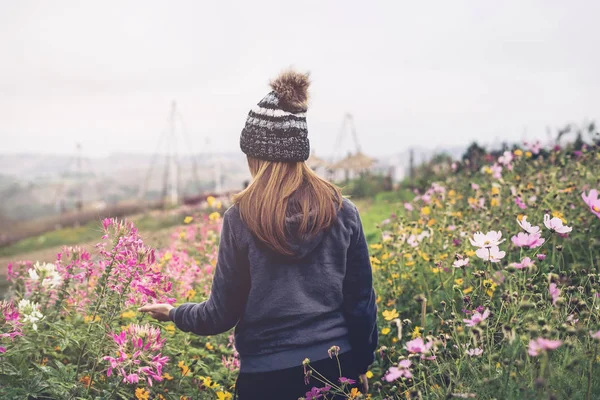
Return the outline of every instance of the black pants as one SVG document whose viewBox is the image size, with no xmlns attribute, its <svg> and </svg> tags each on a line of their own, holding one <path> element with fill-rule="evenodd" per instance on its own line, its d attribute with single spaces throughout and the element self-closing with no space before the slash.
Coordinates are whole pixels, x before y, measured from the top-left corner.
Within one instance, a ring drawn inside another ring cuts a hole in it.
<svg viewBox="0 0 600 400">
<path fill-rule="evenodd" d="M 326 385 L 315 378 L 316 373 L 311 377 L 308 385 L 305 385 L 303 365 L 286 369 L 259 373 L 240 373 L 236 383 L 237 399 L 242 400 L 296 400 L 303 396 L 314 387 L 320 388 Z M 339 380 L 340 375 L 335 357 L 328 359 L 311 362 L 311 366 L 330 382 L 339 385 Z M 356 381 L 357 383 L 348 387 L 347 392 L 353 387 L 358 387 L 358 371 L 353 362 L 351 352 L 347 352 L 339 355 L 342 376 Z"/>
</svg>

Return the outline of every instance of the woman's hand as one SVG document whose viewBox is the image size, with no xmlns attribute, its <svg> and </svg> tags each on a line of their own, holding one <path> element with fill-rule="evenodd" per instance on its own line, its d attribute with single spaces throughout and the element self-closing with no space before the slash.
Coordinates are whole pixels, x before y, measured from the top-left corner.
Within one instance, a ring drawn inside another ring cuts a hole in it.
<svg viewBox="0 0 600 400">
<path fill-rule="evenodd" d="M 171 304 L 148 304 L 138 309 L 139 313 L 140 312 L 148 313 L 151 317 L 156 319 L 159 321 L 170 321 L 169 314 L 170 310 L 174 308 Z"/>
<path fill-rule="evenodd" d="M 363 394 L 367 394 L 368 392 L 369 387 L 368 383 L 368 379 L 365 374 L 361 374 L 360 376 L 359 374 L 359 381 L 360 385 L 359 386 L 360 390 Z"/>
</svg>

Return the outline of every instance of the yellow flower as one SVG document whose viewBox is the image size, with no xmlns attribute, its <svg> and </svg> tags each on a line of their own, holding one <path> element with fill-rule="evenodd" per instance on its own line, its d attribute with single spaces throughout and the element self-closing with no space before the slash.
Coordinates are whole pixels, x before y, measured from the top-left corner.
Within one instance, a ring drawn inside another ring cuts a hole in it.
<svg viewBox="0 0 600 400">
<path fill-rule="evenodd" d="M 484 172 L 488 174 L 492 174 L 493 173 L 492 169 L 488 166 L 485 166 L 483 170 Z"/>
<path fill-rule="evenodd" d="M 435 223 L 435 219 L 433 218 L 431 219 L 427 222 L 427 227 L 430 227 L 434 225 Z"/>
<path fill-rule="evenodd" d="M 210 351 L 214 350 L 214 346 L 209 342 L 208 341 L 205 345 L 206 349 L 208 349 Z"/>
<path fill-rule="evenodd" d="M 182 375 L 182 376 L 186 376 L 189 374 L 190 370 L 188 366 L 187 367 L 182 359 L 180 362 L 179 360 L 178 367 L 180 368 Z"/>
<path fill-rule="evenodd" d="M 175 332 L 176 329 L 175 326 L 176 325 L 170 324 L 164 327 L 165 330 L 169 332 Z"/>
<path fill-rule="evenodd" d="M 381 262 L 377 257 L 373 256 L 370 257 L 371 264 L 375 264 L 376 265 L 381 263 Z"/>
<path fill-rule="evenodd" d="M 415 265 L 416 263 L 415 261 L 411 261 L 406 263 L 405 262 L 405 266 L 409 267 Z"/>
<path fill-rule="evenodd" d="M 426 206 L 421 209 L 421 213 L 424 215 L 429 215 L 431 212 L 430 208 L 427 206 Z"/>
<path fill-rule="evenodd" d="M 101 318 L 97 315 L 93 318 L 92 317 L 92 316 L 87 315 L 85 316 L 84 317 L 84 322 L 87 323 L 91 323 L 93 319 L 93 323 L 94 322 L 97 322 L 101 320 Z"/>
<path fill-rule="evenodd" d="M 188 224 L 192 222 L 193 221 L 193 217 L 191 216 L 186 216 L 184 219 L 184 224 Z"/>
<path fill-rule="evenodd" d="M 483 285 L 485 289 L 486 287 L 486 294 L 490 297 L 492 297 L 494 292 L 496 289 L 497 285 L 494 281 L 490 279 L 487 279 L 483 281 Z"/>
<path fill-rule="evenodd" d="M 205 377 L 201 376 L 198 378 L 202 381 L 202 385 L 206 388 L 216 388 L 220 385 L 217 382 L 213 382 L 209 376 Z"/>
<path fill-rule="evenodd" d="M 465 254 L 469 257 L 474 257 L 476 254 L 476 252 L 472 250 L 467 250 Z"/>
<path fill-rule="evenodd" d="M 217 392 L 217 399 L 220 400 L 230 400 L 232 397 L 231 393 L 227 392 Z"/>
<path fill-rule="evenodd" d="M 220 209 L 222 206 L 222 205 L 221 201 L 216 201 L 215 203 L 215 207 L 216 209 Z"/>
<path fill-rule="evenodd" d="M 457 278 L 459 279 L 455 279 L 455 284 L 458 285 L 462 285 L 464 281 L 463 278 Z"/>
<path fill-rule="evenodd" d="M 557 211 L 553 211 L 551 216 L 561 219 L 564 225 L 565 223 L 566 225 L 567 221 L 564 217 L 564 216 L 561 212 Z"/>
<path fill-rule="evenodd" d="M 436 267 L 432 267 L 431 269 L 434 274 L 438 274 L 440 272 L 440 268 Z"/>
<path fill-rule="evenodd" d="M 469 197 L 468 200 L 468 204 L 472 205 L 476 205 L 478 202 L 478 200 L 477 199 L 473 197 Z"/>
<path fill-rule="evenodd" d="M 492 207 L 496 207 L 500 205 L 500 202 L 498 198 L 492 198 L 490 203 Z"/>
<path fill-rule="evenodd" d="M 180 231 L 179 237 L 180 239 L 184 239 L 186 237 L 186 233 L 182 231 L 181 233 Z"/>
<path fill-rule="evenodd" d="M 383 329 L 382 327 L 381 334 L 383 335 L 387 335 L 391 331 L 389 327 L 384 327 Z"/>
<path fill-rule="evenodd" d="M 381 249 L 382 247 L 382 245 L 380 244 L 372 244 L 371 243 L 370 248 L 377 250 Z"/>
<path fill-rule="evenodd" d="M 209 215 L 209 220 L 214 222 L 219 220 L 221 216 L 220 213 L 215 211 Z"/>
<path fill-rule="evenodd" d="M 473 287 L 470 286 L 470 287 L 464 289 L 463 294 L 466 294 L 464 295 L 471 293 L 473 291 Z"/>
<path fill-rule="evenodd" d="M 512 153 L 516 156 L 519 157 L 523 155 L 523 151 L 519 149 L 517 149 Z"/>
<path fill-rule="evenodd" d="M 381 296 L 378 296 L 376 299 L 376 303 L 378 304 L 381 300 Z"/>
<path fill-rule="evenodd" d="M 528 158 L 532 157 L 532 152 L 528 151 L 526 151 L 525 154 L 526 157 Z"/>
<path fill-rule="evenodd" d="M 188 290 L 185 296 L 188 300 L 193 298 L 196 294 L 197 292 L 195 290 L 191 289 L 189 290 Z"/>
<path fill-rule="evenodd" d="M 410 259 L 412 258 L 412 254 L 408 253 L 406 253 L 405 255 L 404 253 L 404 258 Z"/>
<path fill-rule="evenodd" d="M 411 338 L 414 339 L 418 337 L 421 337 L 420 328 L 419 326 L 416 326 L 412 333 Z"/>
<path fill-rule="evenodd" d="M 391 275 L 392 279 L 397 279 L 401 276 L 397 273 L 394 273 Z"/>
<path fill-rule="evenodd" d="M 163 378 L 169 381 L 173 379 L 173 378 L 170 374 L 165 372 L 163 375 Z"/>
<path fill-rule="evenodd" d="M 449 255 L 446 253 L 440 255 L 440 260 L 444 260 L 448 258 Z"/>
<path fill-rule="evenodd" d="M 385 310 L 381 313 L 386 321 L 390 321 L 399 317 L 399 314 L 395 308 L 391 311 Z"/>
<path fill-rule="evenodd" d="M 350 391 L 349 397 L 350 399 L 354 399 L 359 397 L 361 396 L 361 392 L 356 388 L 352 388 L 351 393 Z"/>
<path fill-rule="evenodd" d="M 208 206 L 211 207 L 213 206 L 216 200 L 215 197 L 211 196 L 208 196 L 206 200 L 207 200 Z"/>
<path fill-rule="evenodd" d="M 166 398 L 161 394 L 157 394 L 157 399 L 160 400 L 166 400 Z"/>
<path fill-rule="evenodd" d="M 419 250 L 417 250 L 417 253 L 421 256 L 423 260 L 429 262 L 427 261 L 431 261 L 430 260 L 429 256 Z"/>
<path fill-rule="evenodd" d="M 168 261 L 172 259 L 172 253 L 170 252 L 166 252 L 163 257 L 164 262 L 165 261 Z"/>
<path fill-rule="evenodd" d="M 134 310 L 128 310 L 130 311 L 123 312 L 121 315 L 122 318 L 129 319 L 134 318 L 136 316 L 136 312 L 132 311 Z"/>
<path fill-rule="evenodd" d="M 368 379 L 374 378 L 373 377 L 373 373 L 371 371 L 367 371 L 367 373 L 365 374 Z"/>
<path fill-rule="evenodd" d="M 394 336 L 392 339 L 392 343 L 396 343 L 398 340 L 398 338 Z"/>
<path fill-rule="evenodd" d="M 146 389 L 142 388 L 136 388 L 135 393 L 136 399 L 141 400 L 148 400 L 149 398 L 149 393 Z"/>
<path fill-rule="evenodd" d="M 448 196 L 451 198 L 456 196 L 456 191 L 452 189 L 448 191 Z"/>
<path fill-rule="evenodd" d="M 499 187 L 495 186 L 493 186 L 491 190 L 491 194 L 494 195 L 498 195 L 500 194 L 500 190 Z"/>
</svg>

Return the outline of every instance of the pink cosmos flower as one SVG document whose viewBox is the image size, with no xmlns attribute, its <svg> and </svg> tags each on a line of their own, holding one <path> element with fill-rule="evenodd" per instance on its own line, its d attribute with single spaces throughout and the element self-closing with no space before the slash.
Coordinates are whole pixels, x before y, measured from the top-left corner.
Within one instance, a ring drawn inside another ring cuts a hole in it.
<svg viewBox="0 0 600 400">
<path fill-rule="evenodd" d="M 469 265 L 469 258 L 463 258 L 461 259 L 455 260 L 453 264 L 453 267 L 457 268 L 461 268 L 466 266 Z"/>
<path fill-rule="evenodd" d="M 481 313 L 478 311 L 474 312 L 471 318 L 469 319 L 463 319 L 463 321 L 467 326 L 472 327 L 477 325 L 487 319 L 490 314 L 489 308 L 488 310 L 487 307 L 483 313 Z"/>
<path fill-rule="evenodd" d="M 528 355 L 535 357 L 544 352 L 550 350 L 554 350 L 562 345 L 562 341 L 558 340 L 551 340 L 543 338 L 538 338 L 534 340 L 530 340 L 528 348 Z"/>
<path fill-rule="evenodd" d="M 398 367 L 390 367 L 387 372 L 384 378 L 387 382 L 392 382 L 402 377 L 409 379 L 413 377 L 413 376 L 409 368 L 412 364 L 410 360 L 405 359 L 400 361 Z"/>
<path fill-rule="evenodd" d="M 483 248 L 491 248 L 500 244 L 506 240 L 502 239 L 502 235 L 501 231 L 490 231 L 484 235 L 482 232 L 477 232 L 472 236 L 474 237 L 469 239 L 472 245 L 476 247 Z"/>
<path fill-rule="evenodd" d="M 495 179 L 500 180 L 502 177 L 502 166 L 498 164 L 495 164 L 490 167 L 490 168 L 492 172 L 492 175 Z"/>
<path fill-rule="evenodd" d="M 500 251 L 499 247 L 495 246 L 489 248 L 479 248 L 476 252 L 477 256 L 485 261 L 489 261 L 495 263 L 500 262 L 501 259 L 505 257 L 506 253 L 505 251 Z"/>
<path fill-rule="evenodd" d="M 344 377 L 339 377 L 339 379 L 338 379 L 341 384 L 346 384 L 351 385 L 357 382 L 355 380 Z"/>
<path fill-rule="evenodd" d="M 426 344 L 421 336 L 417 338 L 410 341 L 405 344 L 405 349 L 412 353 L 416 353 L 427 354 L 430 352 L 434 342 L 428 341 Z"/>
<path fill-rule="evenodd" d="M 600 329 L 599 331 L 595 332 L 590 331 L 590 334 L 593 339 L 600 341 Z"/>
<path fill-rule="evenodd" d="M 483 350 L 480 348 L 475 348 L 471 349 L 466 350 L 466 354 L 472 357 L 478 357 L 482 355 L 483 354 Z"/>
<path fill-rule="evenodd" d="M 537 259 L 540 261 L 544 261 L 546 258 L 546 254 L 541 253 L 537 255 Z"/>
<path fill-rule="evenodd" d="M 527 206 L 519 196 L 515 197 L 515 202 L 517 206 L 521 209 L 527 209 Z"/>
<path fill-rule="evenodd" d="M 522 269 L 529 268 L 535 265 L 533 261 L 528 257 L 526 257 L 522 259 L 520 263 L 512 263 L 509 265 L 517 269 Z"/>
<path fill-rule="evenodd" d="M 512 162 L 513 158 L 512 152 L 508 151 L 504 151 L 503 155 L 498 158 L 498 162 L 503 165 L 508 166 Z"/>
<path fill-rule="evenodd" d="M 599 219 L 600 217 L 600 199 L 598 195 L 598 191 L 596 189 L 592 189 L 587 196 L 585 192 L 582 193 L 582 197 L 584 201 L 590 208 L 591 212 L 597 216 Z"/>
<path fill-rule="evenodd" d="M 545 214 L 544 219 L 544 223 L 547 228 L 552 231 L 560 234 L 564 234 L 568 233 L 572 231 L 572 228 L 564 225 L 561 219 L 557 217 L 551 218 L 550 214 Z"/>
<path fill-rule="evenodd" d="M 542 235 L 538 233 L 536 234 L 530 234 L 519 232 L 517 235 L 512 237 L 511 240 L 515 246 L 520 247 L 527 247 L 531 249 L 533 248 L 540 247 L 546 240 L 540 236 Z"/>
<path fill-rule="evenodd" d="M 556 283 L 550 283 L 549 288 L 549 293 L 552 298 L 552 302 L 554 306 L 555 305 L 557 300 L 558 300 L 559 296 L 560 298 L 561 290 L 557 287 Z"/>
<path fill-rule="evenodd" d="M 409 211 L 413 211 L 414 209 L 414 208 L 411 203 L 405 202 L 404 205 L 405 209 Z"/>
<path fill-rule="evenodd" d="M 480 188 L 480 186 L 479 185 L 475 183 L 471 183 L 471 188 L 475 191 L 479 190 Z"/>
</svg>

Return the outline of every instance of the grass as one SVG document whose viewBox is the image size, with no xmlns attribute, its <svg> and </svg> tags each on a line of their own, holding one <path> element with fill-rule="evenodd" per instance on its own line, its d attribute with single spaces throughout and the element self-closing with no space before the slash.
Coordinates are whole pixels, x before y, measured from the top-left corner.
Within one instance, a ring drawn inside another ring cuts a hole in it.
<svg viewBox="0 0 600 400">
<path fill-rule="evenodd" d="M 360 212 L 365 236 L 369 243 L 377 242 L 379 239 L 379 229 L 378 225 L 384 220 L 390 217 L 393 212 L 397 214 L 403 212 L 398 207 L 399 201 L 403 200 L 407 200 L 412 197 L 411 193 L 407 191 L 401 191 L 397 192 L 382 192 L 373 198 L 363 199 L 351 199 L 358 208 Z"/>
<path fill-rule="evenodd" d="M 84 243 L 96 243 L 102 234 L 101 225 L 99 221 L 91 221 L 83 226 L 57 229 L 38 236 L 27 238 L 10 245 L 0 248 L 0 257 L 9 257 L 41 250 L 54 247 L 79 244 Z M 135 225 L 140 231 L 144 231 L 151 232 L 181 224 L 183 221 L 184 216 L 176 213 L 169 213 L 164 215 L 146 214 L 137 216 L 132 218 Z"/>
</svg>

